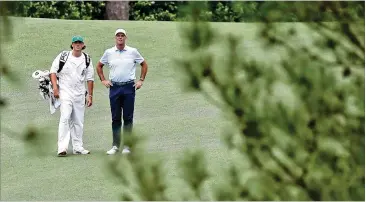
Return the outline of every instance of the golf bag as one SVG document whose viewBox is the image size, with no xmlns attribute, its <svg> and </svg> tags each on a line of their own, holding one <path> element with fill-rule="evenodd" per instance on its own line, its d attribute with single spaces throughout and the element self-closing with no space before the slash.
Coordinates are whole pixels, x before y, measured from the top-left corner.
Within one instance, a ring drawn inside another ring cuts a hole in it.
<svg viewBox="0 0 366 202">
<path fill-rule="evenodd" d="M 36 70 L 32 75 L 32 76 L 34 79 L 38 79 L 39 83 L 38 89 L 39 87 L 40 92 L 39 92 L 43 99 L 49 99 L 50 97 L 50 89 L 53 89 L 51 88 L 50 87 L 51 83 L 49 75 L 49 71 L 45 70 L 46 71 Z"/>
<path fill-rule="evenodd" d="M 38 70 L 34 72 L 33 72 L 32 76 L 33 78 L 38 80 L 39 84 L 38 86 L 39 92 L 41 96 L 44 100 L 49 100 L 51 114 L 53 114 L 60 105 L 60 101 L 54 97 L 52 88 L 52 84 L 50 78 L 50 74 L 48 70 L 43 71 L 39 70 Z"/>
</svg>

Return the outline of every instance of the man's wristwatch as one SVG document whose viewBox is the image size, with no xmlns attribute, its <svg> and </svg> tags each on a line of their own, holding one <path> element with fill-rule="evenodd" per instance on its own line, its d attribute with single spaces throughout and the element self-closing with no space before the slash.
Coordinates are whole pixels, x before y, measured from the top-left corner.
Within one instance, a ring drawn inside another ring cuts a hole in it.
<svg viewBox="0 0 366 202">
<path fill-rule="evenodd" d="M 141 81 L 144 81 L 144 78 L 140 78 Z"/>
</svg>

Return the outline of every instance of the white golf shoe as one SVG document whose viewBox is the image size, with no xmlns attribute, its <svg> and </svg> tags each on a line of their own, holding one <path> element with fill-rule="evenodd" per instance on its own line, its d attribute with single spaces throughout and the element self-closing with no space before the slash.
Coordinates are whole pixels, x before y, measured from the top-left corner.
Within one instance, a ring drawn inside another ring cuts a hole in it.
<svg viewBox="0 0 366 202">
<path fill-rule="evenodd" d="M 122 154 L 126 154 L 130 153 L 130 149 L 128 147 L 124 147 L 123 151 L 122 149 Z"/>
<path fill-rule="evenodd" d="M 73 154 L 80 154 L 85 155 L 86 154 L 90 154 L 90 151 L 87 150 L 83 148 L 79 150 L 73 150 Z"/>
<path fill-rule="evenodd" d="M 109 154 L 107 155 L 112 155 L 118 152 L 120 150 L 115 146 L 113 146 L 112 149 L 111 149 L 105 153 Z"/>
</svg>

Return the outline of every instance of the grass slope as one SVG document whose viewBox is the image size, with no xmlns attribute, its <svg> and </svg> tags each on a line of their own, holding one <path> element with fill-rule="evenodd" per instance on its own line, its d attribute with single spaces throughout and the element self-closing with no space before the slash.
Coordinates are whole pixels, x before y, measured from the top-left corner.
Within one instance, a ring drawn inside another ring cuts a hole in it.
<svg viewBox="0 0 366 202">
<path fill-rule="evenodd" d="M 108 90 L 102 86 L 96 74 L 95 81 L 94 106 L 86 110 L 84 143 L 86 148 L 90 150 L 92 154 L 87 156 L 70 156 L 66 158 L 60 158 L 56 157 L 59 111 L 53 115 L 49 114 L 48 104 L 38 95 L 37 82 L 31 77 L 32 71 L 49 69 L 54 58 L 62 50 L 66 49 L 70 46 L 71 36 L 79 34 L 85 37 L 87 47 L 86 51 L 90 54 L 95 65 L 102 55 L 104 50 L 114 45 L 114 32 L 116 28 L 121 27 L 126 28 L 128 35 L 128 44 L 139 49 L 148 62 L 150 68 L 143 88 L 137 92 L 135 118 L 135 127 L 141 134 L 148 137 L 148 150 L 161 155 L 165 159 L 168 175 L 172 177 L 177 173 L 175 159 L 181 155 L 184 149 L 201 147 L 209 152 L 209 160 L 219 165 L 226 161 L 220 141 L 221 128 L 225 122 L 220 116 L 220 112 L 210 104 L 199 94 L 182 92 L 179 73 L 171 60 L 180 54 L 179 34 L 176 23 L 170 22 L 71 21 L 61 20 L 35 19 L 13 18 L 13 41 L 6 46 L 7 61 L 13 71 L 22 82 L 17 84 L 12 83 L 5 79 L 1 79 L 1 90 L 2 96 L 6 97 L 9 104 L 6 109 L 1 111 L 1 200 L 118 200 L 119 192 L 121 188 L 106 171 L 106 161 L 110 158 L 104 154 L 111 146 L 111 122 L 108 95 Z M 34 125 L 38 127 L 44 127 L 47 134 L 47 140 L 44 144 L 46 151 L 42 157 L 31 155 L 19 138 L 14 132 L 19 134 L 24 131 L 27 125 Z M 168 194 L 179 201 L 182 192 L 172 189 Z M 235 24 L 222 24 L 225 28 L 236 29 Z M 136 74 L 140 75 L 140 68 Z M 108 75 L 107 69 L 104 75 Z"/>
</svg>

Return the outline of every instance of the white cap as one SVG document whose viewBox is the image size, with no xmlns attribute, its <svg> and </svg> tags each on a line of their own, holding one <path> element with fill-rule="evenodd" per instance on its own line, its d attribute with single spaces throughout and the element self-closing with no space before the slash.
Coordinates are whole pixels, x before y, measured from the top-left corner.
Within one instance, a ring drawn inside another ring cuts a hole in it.
<svg viewBox="0 0 366 202">
<path fill-rule="evenodd" d="M 117 35 L 118 33 L 122 33 L 126 35 L 127 35 L 125 30 L 123 29 L 118 29 L 115 31 L 115 35 Z"/>
</svg>

